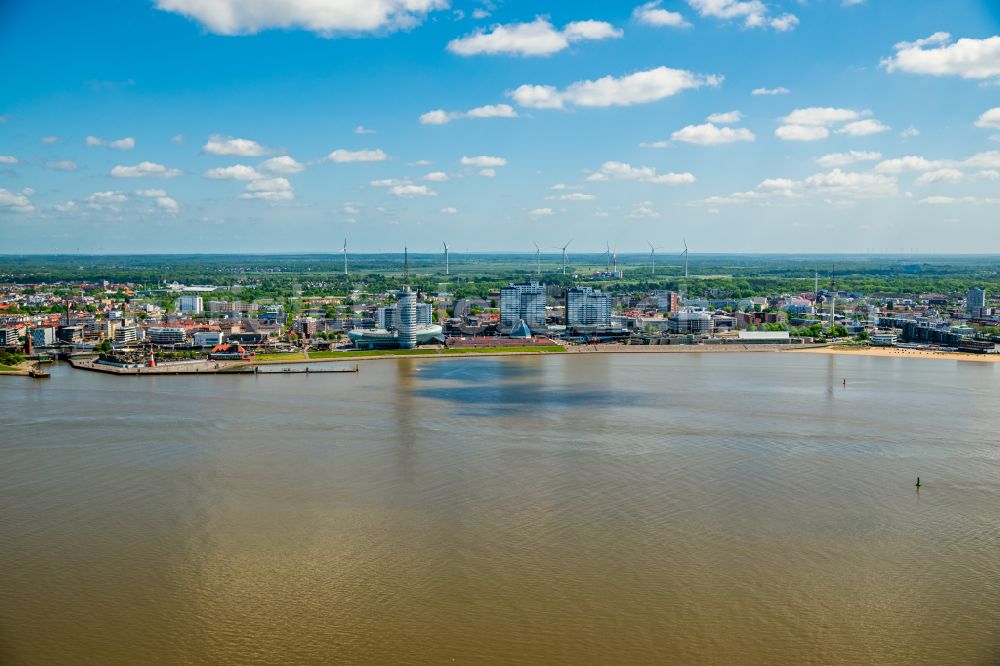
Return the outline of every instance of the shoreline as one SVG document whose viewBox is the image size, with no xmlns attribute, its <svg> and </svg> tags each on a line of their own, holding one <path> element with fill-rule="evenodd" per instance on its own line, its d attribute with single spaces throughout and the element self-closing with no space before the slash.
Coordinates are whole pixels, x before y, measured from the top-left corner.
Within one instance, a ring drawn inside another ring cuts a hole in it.
<svg viewBox="0 0 1000 666">
<path fill-rule="evenodd" d="M 889 358 L 902 358 L 940 360 L 963 361 L 983 363 L 995 363 L 1000 362 L 1000 354 L 978 354 L 963 352 L 950 352 L 892 347 L 847 347 L 827 346 L 793 350 L 803 353 Z"/>
</svg>

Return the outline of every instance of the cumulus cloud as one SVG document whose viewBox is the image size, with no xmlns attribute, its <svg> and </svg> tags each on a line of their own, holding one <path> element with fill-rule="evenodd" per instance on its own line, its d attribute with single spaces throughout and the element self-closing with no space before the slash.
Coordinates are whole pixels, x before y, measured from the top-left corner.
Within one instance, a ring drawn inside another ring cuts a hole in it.
<svg viewBox="0 0 1000 666">
<path fill-rule="evenodd" d="M 775 135 L 782 140 L 793 141 L 812 141 L 824 139 L 829 136 L 829 130 L 821 126 L 793 125 L 783 125 L 775 129 Z"/>
<path fill-rule="evenodd" d="M 8 155 L 0 155 L 0 164 L 16 164 L 20 162 L 16 157 Z"/>
<path fill-rule="evenodd" d="M 199 23 L 210 32 L 226 35 L 246 35 L 269 29 L 303 29 L 326 36 L 390 31 L 411 28 L 422 22 L 428 13 L 448 7 L 448 0 L 339 0 L 335 2 L 311 0 L 153 0 L 158 9 L 180 14 Z"/>
<path fill-rule="evenodd" d="M 431 190 L 426 186 L 422 185 L 406 184 L 399 184 L 391 187 L 388 191 L 395 196 L 406 198 L 421 196 L 436 196 L 437 193 Z"/>
<path fill-rule="evenodd" d="M 290 174 L 298 173 L 304 170 L 305 166 L 290 156 L 285 155 L 274 157 L 263 162 L 259 166 L 260 169 L 273 173 Z"/>
<path fill-rule="evenodd" d="M 1000 107 L 995 107 L 981 114 L 975 123 L 975 126 L 979 128 L 1000 128 Z"/>
<path fill-rule="evenodd" d="M 445 182 L 449 180 L 449 176 L 445 172 L 438 171 L 434 172 L 430 172 L 423 177 L 423 179 L 432 182 Z"/>
<path fill-rule="evenodd" d="M 87 136 L 85 140 L 86 146 L 102 146 L 117 150 L 125 151 L 133 149 L 135 145 L 135 140 L 131 137 L 125 137 L 121 139 L 113 140 L 105 140 L 95 136 Z"/>
<path fill-rule="evenodd" d="M 376 130 L 368 128 L 362 125 L 358 125 L 354 130 L 354 134 L 360 135 L 375 134 Z"/>
<path fill-rule="evenodd" d="M 837 134 L 845 134 L 851 136 L 860 137 L 867 136 L 891 130 L 890 127 L 874 119 L 865 119 L 846 124 L 841 128 L 837 130 Z"/>
<path fill-rule="evenodd" d="M 918 129 L 912 126 L 910 126 L 899 133 L 902 138 L 908 138 L 920 135 L 920 133 Z"/>
<path fill-rule="evenodd" d="M 380 149 L 364 149 L 356 151 L 351 151 L 343 149 L 337 149 L 330 153 L 325 159 L 330 162 L 339 163 L 368 162 L 376 162 L 388 160 L 388 155 Z"/>
<path fill-rule="evenodd" d="M 169 213 L 177 213 L 179 210 L 179 205 L 175 200 L 167 195 L 166 191 L 159 189 L 147 189 L 145 190 L 139 190 L 134 193 L 138 196 L 152 199 L 154 203 L 159 209 Z"/>
<path fill-rule="evenodd" d="M 577 192 L 573 193 L 558 195 L 552 195 L 545 197 L 546 200 L 561 201 L 587 201 L 596 199 L 595 195 Z"/>
<path fill-rule="evenodd" d="M 230 166 L 213 168 L 206 171 L 204 175 L 206 178 L 220 180 L 236 180 L 249 181 L 262 179 L 263 175 L 257 171 L 254 167 L 240 164 Z"/>
<path fill-rule="evenodd" d="M 827 168 L 846 166 L 857 162 L 881 160 L 882 156 L 881 153 L 869 151 L 848 151 L 848 152 L 828 154 L 820 157 L 816 159 L 817 164 L 822 167 Z"/>
<path fill-rule="evenodd" d="M 884 174 L 897 174 L 914 171 L 925 171 L 942 167 L 943 162 L 929 160 L 921 156 L 910 155 L 899 158 L 888 159 L 879 163 L 875 168 L 876 172 Z"/>
<path fill-rule="evenodd" d="M 239 198 L 250 200 L 252 199 L 266 201 L 272 203 L 290 201 L 294 199 L 294 191 L 290 183 L 286 178 L 280 177 L 259 179 L 248 182 L 245 192 Z"/>
<path fill-rule="evenodd" d="M 590 107 L 625 106 L 656 101 L 669 97 L 687 89 L 695 89 L 705 86 L 719 86 L 723 77 L 712 75 L 706 76 L 662 66 L 620 77 L 606 76 L 596 80 L 577 81 L 561 91 L 550 85 L 523 85 L 508 93 L 519 105 L 534 108 L 561 108 L 567 105 Z"/>
<path fill-rule="evenodd" d="M 0 188 L 0 212 L 5 211 L 10 211 L 20 213 L 30 213 L 35 211 L 35 207 L 25 193 L 18 193 L 12 192 L 4 188 Z"/>
<path fill-rule="evenodd" d="M 842 122 L 857 120 L 861 114 L 855 110 L 830 107 L 809 107 L 794 110 L 786 116 L 780 119 L 783 124 L 790 125 L 819 126 L 827 126 Z"/>
<path fill-rule="evenodd" d="M 210 137 L 201 150 L 205 153 L 214 155 L 227 156 L 255 157 L 265 155 L 271 152 L 266 148 L 257 142 L 247 139 L 226 137 L 216 134 Z"/>
<path fill-rule="evenodd" d="M 60 141 L 60 137 L 56 136 L 44 136 L 40 139 L 43 144 L 51 145 L 56 143 Z"/>
<path fill-rule="evenodd" d="M 661 216 L 659 212 L 652 208 L 652 201 L 644 201 L 634 205 L 632 210 L 629 214 L 629 217 L 634 219 L 653 218 L 657 218 Z"/>
<path fill-rule="evenodd" d="M 45 162 L 47 168 L 55 170 L 72 171 L 78 168 L 77 164 L 71 160 L 53 160 Z"/>
<path fill-rule="evenodd" d="M 895 45 L 896 55 L 883 60 L 882 65 L 890 72 L 898 71 L 915 74 L 922 74 L 936 76 L 956 76 L 967 79 L 982 79 L 1000 76 L 1000 35 L 982 39 L 963 38 L 951 44 L 951 34 L 944 32 L 937 32 L 927 38 L 909 42 L 900 42 Z"/>
<path fill-rule="evenodd" d="M 874 173 L 845 172 L 838 168 L 827 172 L 818 173 L 802 180 L 795 180 L 784 178 L 773 178 L 765 179 L 752 190 L 739 192 L 724 196 L 715 196 L 696 202 L 695 205 L 713 206 L 747 204 L 772 205 L 776 202 L 799 200 L 809 196 L 838 197 L 846 199 L 873 198 L 895 196 L 898 192 L 896 179 L 892 176 Z"/>
<path fill-rule="evenodd" d="M 731 124 L 739 122 L 742 118 L 742 114 L 739 110 L 729 111 L 730 112 L 715 113 L 708 116 L 707 120 L 712 123 L 721 124 Z"/>
<path fill-rule="evenodd" d="M 140 162 L 134 166 L 129 167 L 123 166 L 117 166 L 111 169 L 111 175 L 117 178 L 142 178 L 146 177 L 155 178 L 171 178 L 181 175 L 180 169 L 169 169 L 161 164 L 154 162 Z"/>
<path fill-rule="evenodd" d="M 554 215 L 555 211 L 551 208 L 546 207 L 542 208 L 537 208 L 530 211 L 529 215 L 536 217 L 541 216 L 549 216 Z"/>
<path fill-rule="evenodd" d="M 645 25 L 657 27 L 673 27 L 686 28 L 692 26 L 684 18 L 682 14 L 664 9 L 660 8 L 662 0 L 654 0 L 635 8 L 632 13 L 633 19 Z"/>
<path fill-rule="evenodd" d="M 672 133 L 672 140 L 701 145 L 717 145 L 736 142 L 751 142 L 755 140 L 755 136 L 749 129 L 743 128 L 720 127 L 710 123 L 699 125 L 690 125 Z"/>
<path fill-rule="evenodd" d="M 481 118 L 513 118 L 518 117 L 517 112 L 508 103 L 476 107 L 467 111 L 446 111 L 442 109 L 433 110 L 423 114 L 419 117 L 419 121 L 423 124 L 439 125 L 446 124 L 454 120 L 466 118 L 472 119 Z"/>
<path fill-rule="evenodd" d="M 614 161 L 607 161 L 595 172 L 588 176 L 586 180 L 593 182 L 613 180 L 634 180 L 648 183 L 673 185 L 693 183 L 696 179 L 692 174 L 686 172 L 682 173 L 674 173 L 658 174 L 656 169 L 652 167 L 636 167 L 626 163 Z"/>
<path fill-rule="evenodd" d="M 479 155 L 481 156 L 463 156 L 461 159 L 461 164 L 466 166 L 485 167 L 499 167 L 504 166 L 508 163 L 505 158 L 493 156 Z"/>
<path fill-rule="evenodd" d="M 940 183 L 947 183 L 952 184 L 960 182 L 966 178 L 964 173 L 954 168 L 949 167 L 926 172 L 914 181 L 917 186 L 922 186 Z"/>
<path fill-rule="evenodd" d="M 751 94 L 757 96 L 771 96 L 788 94 L 791 92 L 788 88 L 782 87 L 769 88 L 761 87 L 752 90 Z"/>
<path fill-rule="evenodd" d="M 466 56 L 485 54 L 490 55 L 501 54 L 527 56 L 546 56 L 564 50 L 573 42 L 585 40 L 602 40 L 622 37 L 622 31 L 605 22 L 592 20 L 569 23 L 560 31 L 544 18 L 540 17 L 529 23 L 515 23 L 504 25 L 494 25 L 490 31 L 480 30 L 472 34 L 448 42 L 447 49 L 456 54 Z"/>
<path fill-rule="evenodd" d="M 987 204 L 991 205 L 1000 204 L 1000 198 L 978 198 L 971 196 L 957 198 L 948 196 L 931 196 L 920 200 L 916 203 L 927 205 L 971 204 Z"/>
<path fill-rule="evenodd" d="M 777 31 L 784 32 L 792 29 L 800 22 L 797 17 L 789 13 L 776 16 L 771 15 L 768 7 L 760 0 L 687 0 L 689 5 L 702 17 L 711 17 L 726 20 L 742 20 L 745 28 L 764 28 L 769 27 Z"/>
<path fill-rule="evenodd" d="M 101 192 L 95 192 L 84 199 L 88 207 L 96 209 L 104 209 L 119 210 L 118 204 L 128 201 L 128 196 L 121 192 L 115 191 L 105 191 Z"/>
<path fill-rule="evenodd" d="M 979 153 L 963 161 L 962 166 L 969 168 L 1000 168 L 1000 151 L 995 150 Z"/>
</svg>

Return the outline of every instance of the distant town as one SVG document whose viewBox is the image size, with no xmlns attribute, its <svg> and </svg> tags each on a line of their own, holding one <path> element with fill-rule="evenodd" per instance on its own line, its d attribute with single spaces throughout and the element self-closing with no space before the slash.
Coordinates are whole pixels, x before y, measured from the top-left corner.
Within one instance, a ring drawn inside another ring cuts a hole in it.
<svg viewBox="0 0 1000 666">
<path fill-rule="evenodd" d="M 698 275 L 690 270 L 687 253 L 679 265 L 656 268 L 654 255 L 620 263 L 610 249 L 604 256 L 589 257 L 589 270 L 567 265 L 565 253 L 543 271 L 539 251 L 535 271 L 478 267 L 479 274 L 460 271 L 446 251 L 441 266 L 425 255 L 412 265 L 408 254 L 370 259 L 383 269 L 352 273 L 347 257 L 326 260 L 327 279 L 317 275 L 323 266 L 290 269 L 258 267 L 209 284 L 184 284 L 167 274 L 155 282 L 123 279 L 26 279 L 0 278 L 0 371 L 29 372 L 51 358 L 71 359 L 77 367 L 113 372 L 223 372 L 258 364 L 338 360 L 380 355 L 480 353 L 527 353 L 669 347 L 708 351 L 826 345 L 914 349 L 967 354 L 995 354 L 1000 337 L 1000 311 L 986 287 L 990 280 L 957 291 L 952 278 L 940 278 L 941 289 L 932 292 L 868 291 L 839 286 L 835 262 L 813 271 L 812 279 L 797 276 L 792 282 L 812 288 L 776 290 L 745 296 L 747 280 L 734 275 Z M 858 282 L 858 266 L 851 266 L 840 279 L 842 283 Z"/>
</svg>

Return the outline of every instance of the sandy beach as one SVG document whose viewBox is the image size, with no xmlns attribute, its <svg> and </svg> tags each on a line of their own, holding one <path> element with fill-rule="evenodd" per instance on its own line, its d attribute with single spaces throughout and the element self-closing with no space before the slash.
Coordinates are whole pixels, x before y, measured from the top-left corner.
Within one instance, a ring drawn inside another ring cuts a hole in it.
<svg viewBox="0 0 1000 666">
<path fill-rule="evenodd" d="M 906 358 L 965 361 L 991 363 L 1000 362 L 1000 354 L 979 354 L 956 352 L 948 352 L 882 347 L 861 347 L 831 346 L 788 350 L 800 353 L 863 356 L 872 356 L 892 358 Z"/>
</svg>

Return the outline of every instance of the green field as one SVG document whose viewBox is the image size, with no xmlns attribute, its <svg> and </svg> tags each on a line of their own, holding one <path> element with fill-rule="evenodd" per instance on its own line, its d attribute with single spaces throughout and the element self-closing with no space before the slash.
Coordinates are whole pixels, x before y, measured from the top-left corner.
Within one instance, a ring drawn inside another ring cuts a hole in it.
<svg viewBox="0 0 1000 666">
<path fill-rule="evenodd" d="M 0 372 L 18 372 L 22 369 L 17 367 L 7 365 L 0 365 Z"/>
<path fill-rule="evenodd" d="M 417 356 L 467 354 L 539 352 L 548 353 L 565 351 L 564 347 L 557 345 L 547 345 L 545 346 L 486 347 L 476 348 L 433 349 L 394 350 L 321 351 L 309 353 L 309 360 L 346 359 L 379 356 Z M 254 358 L 258 361 L 299 361 L 306 360 L 304 354 L 297 353 L 288 353 L 260 354 Z"/>
</svg>

